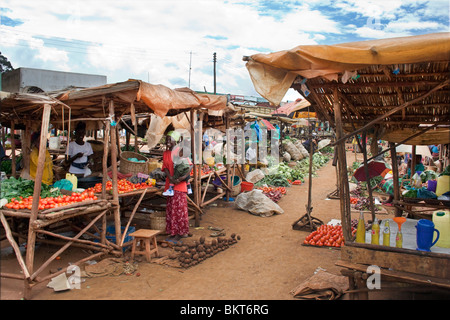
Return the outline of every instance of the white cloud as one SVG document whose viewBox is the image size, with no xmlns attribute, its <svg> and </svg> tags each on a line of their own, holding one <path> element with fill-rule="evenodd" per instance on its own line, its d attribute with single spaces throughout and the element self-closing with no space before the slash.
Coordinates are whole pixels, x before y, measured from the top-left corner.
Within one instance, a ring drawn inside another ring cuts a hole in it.
<svg viewBox="0 0 450 320">
<path fill-rule="evenodd" d="M 444 1 L 380 0 L 359 1 L 355 0 L 307 0 L 299 2 L 271 2 L 231 0 L 227 1 L 213 0 L 157 0 L 143 1 L 95 0 L 49 1 L 3 0 L 2 7 L 10 9 L 7 14 L 10 19 L 20 19 L 23 23 L 14 27 L 1 26 L 2 50 L 6 48 L 14 55 L 7 58 L 17 67 L 26 62 L 23 51 L 32 50 L 34 67 L 59 68 L 63 70 L 107 75 L 109 82 L 123 81 L 129 78 L 136 78 L 173 87 L 188 85 L 190 52 L 192 51 L 191 89 L 202 91 L 205 86 L 211 92 L 213 82 L 212 67 L 212 54 L 217 51 L 217 92 L 248 95 L 256 94 L 242 59 L 244 55 L 290 49 L 298 45 L 335 43 L 335 36 L 348 40 L 353 34 L 363 38 L 379 38 L 409 34 L 413 31 L 430 32 L 444 31 L 445 27 L 442 17 L 448 16 L 448 7 L 443 9 Z M 342 18 L 349 16 L 355 18 L 349 22 Z M 380 25 L 373 25 L 373 21 L 379 21 Z M 441 17 L 440 21 L 432 17 Z"/>
</svg>

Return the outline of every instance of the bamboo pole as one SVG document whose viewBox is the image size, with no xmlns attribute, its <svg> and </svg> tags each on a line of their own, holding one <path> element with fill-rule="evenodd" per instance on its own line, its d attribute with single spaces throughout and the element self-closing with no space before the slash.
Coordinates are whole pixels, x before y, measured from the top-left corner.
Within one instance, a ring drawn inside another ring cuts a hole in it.
<svg viewBox="0 0 450 320">
<path fill-rule="evenodd" d="M 108 175 L 108 167 L 107 162 L 108 164 L 109 145 L 110 127 L 110 123 L 106 122 L 104 130 L 104 135 L 103 140 L 104 146 L 104 150 L 102 162 L 102 198 L 105 199 L 107 198 L 106 191 L 106 186 Z"/>
</svg>

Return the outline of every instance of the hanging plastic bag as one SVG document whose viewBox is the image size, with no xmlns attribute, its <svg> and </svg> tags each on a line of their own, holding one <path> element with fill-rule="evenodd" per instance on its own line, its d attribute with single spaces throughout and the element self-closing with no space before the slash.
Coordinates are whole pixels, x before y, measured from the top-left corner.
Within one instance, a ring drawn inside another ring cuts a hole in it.
<svg viewBox="0 0 450 320">
<path fill-rule="evenodd" d="M 412 186 L 418 189 L 420 189 L 422 186 L 422 181 L 420 175 L 417 173 L 415 173 L 412 178 Z"/>
</svg>

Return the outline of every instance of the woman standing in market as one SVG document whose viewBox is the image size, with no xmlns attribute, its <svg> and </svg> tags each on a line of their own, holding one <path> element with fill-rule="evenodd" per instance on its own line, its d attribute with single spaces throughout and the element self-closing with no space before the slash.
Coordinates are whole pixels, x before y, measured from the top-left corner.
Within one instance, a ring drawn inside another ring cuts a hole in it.
<svg viewBox="0 0 450 320">
<path fill-rule="evenodd" d="M 178 178 L 174 178 L 174 154 L 173 150 L 177 142 L 180 138 L 180 134 L 174 131 L 170 131 L 166 136 L 166 150 L 163 154 L 163 162 L 162 169 L 166 175 L 165 192 L 169 189 L 170 185 L 173 184 L 173 196 L 167 196 L 166 219 L 166 231 L 169 236 L 168 241 L 175 242 L 179 241 L 182 238 L 189 237 L 189 224 L 187 200 L 187 184 L 186 180 L 189 174 Z"/>
</svg>

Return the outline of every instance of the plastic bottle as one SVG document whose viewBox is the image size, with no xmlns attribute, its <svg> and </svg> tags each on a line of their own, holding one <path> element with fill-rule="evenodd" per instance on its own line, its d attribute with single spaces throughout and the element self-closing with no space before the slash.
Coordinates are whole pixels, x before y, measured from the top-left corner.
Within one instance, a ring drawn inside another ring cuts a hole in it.
<svg viewBox="0 0 450 320">
<path fill-rule="evenodd" d="M 384 224 L 383 233 L 383 245 L 386 246 L 390 246 L 390 227 L 389 222 L 387 219 Z"/>
<path fill-rule="evenodd" d="M 435 225 L 435 228 L 439 231 L 440 235 L 438 241 L 436 242 L 436 246 L 444 248 L 450 248 L 450 210 L 438 210 L 433 212 L 432 220 Z"/>
<path fill-rule="evenodd" d="M 396 247 L 398 248 L 402 248 L 403 246 L 403 236 L 401 231 L 399 230 L 396 235 Z"/>
<path fill-rule="evenodd" d="M 357 227 L 356 236 L 356 240 L 354 240 L 358 243 L 365 243 L 365 231 L 366 233 L 365 226 L 364 216 L 363 212 L 360 212 L 360 216 Z"/>
<path fill-rule="evenodd" d="M 372 225 L 371 239 L 371 243 L 374 244 L 379 245 L 380 227 L 378 221 L 378 220 L 375 216 L 375 218 Z"/>
</svg>

